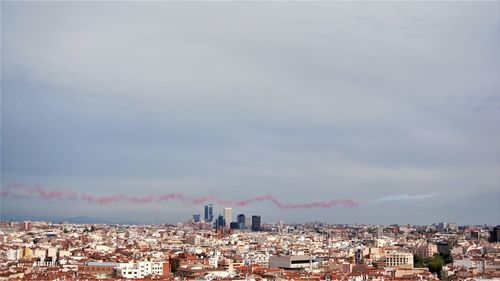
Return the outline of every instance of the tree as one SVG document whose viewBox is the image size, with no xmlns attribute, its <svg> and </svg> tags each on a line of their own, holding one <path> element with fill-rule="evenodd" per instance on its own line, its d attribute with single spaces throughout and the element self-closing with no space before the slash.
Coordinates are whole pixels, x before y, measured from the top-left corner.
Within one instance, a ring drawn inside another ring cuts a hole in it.
<svg viewBox="0 0 500 281">
<path fill-rule="evenodd" d="M 443 258 L 439 255 L 435 255 L 434 257 L 430 258 L 429 259 L 427 265 L 428 268 L 431 273 L 433 273 L 437 274 L 439 278 L 441 278 L 441 274 L 442 268 L 445 264 L 445 262 Z"/>
<path fill-rule="evenodd" d="M 438 277 L 441 278 L 441 274 L 442 268 L 445 264 L 445 259 L 440 255 L 435 254 L 437 255 L 434 256 L 429 258 L 425 258 L 425 259 L 417 255 L 414 255 L 414 267 L 427 267 L 431 273 L 437 274 Z"/>
<path fill-rule="evenodd" d="M 413 259 L 414 267 L 419 268 L 426 267 L 425 264 L 425 260 L 421 257 L 417 255 L 414 255 Z"/>
<path fill-rule="evenodd" d="M 439 254 L 442 258 L 443 259 L 445 264 L 449 264 L 454 262 L 453 261 L 452 257 L 450 253 L 439 253 Z"/>
</svg>

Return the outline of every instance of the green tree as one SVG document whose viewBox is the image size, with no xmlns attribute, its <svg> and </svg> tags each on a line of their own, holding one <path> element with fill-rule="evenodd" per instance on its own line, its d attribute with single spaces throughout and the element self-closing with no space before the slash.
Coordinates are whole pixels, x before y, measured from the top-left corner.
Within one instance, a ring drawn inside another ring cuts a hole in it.
<svg viewBox="0 0 500 281">
<path fill-rule="evenodd" d="M 428 268 L 430 272 L 437 274 L 440 279 L 441 277 L 441 273 L 442 269 L 445 264 L 444 258 L 439 255 L 435 255 L 434 257 L 430 258 L 429 259 L 427 265 Z"/>
<path fill-rule="evenodd" d="M 447 253 L 448 254 L 443 253 L 439 253 L 439 254 L 442 258 L 443 259 L 445 264 L 449 264 L 454 262 L 453 261 L 451 254 Z"/>
<path fill-rule="evenodd" d="M 421 257 L 417 255 L 414 255 L 413 259 L 414 267 L 419 268 L 426 267 L 425 264 L 425 260 Z"/>
</svg>

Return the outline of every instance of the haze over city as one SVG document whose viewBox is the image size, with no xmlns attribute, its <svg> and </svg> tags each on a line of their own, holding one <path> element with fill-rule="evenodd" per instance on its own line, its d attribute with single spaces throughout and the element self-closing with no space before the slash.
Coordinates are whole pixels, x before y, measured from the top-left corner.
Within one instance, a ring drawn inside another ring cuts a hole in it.
<svg viewBox="0 0 500 281">
<path fill-rule="evenodd" d="M 1 2 L 1 219 L 21 220 L 85 216 L 113 222 L 172 223 L 188 221 L 195 213 L 202 214 L 204 204 L 213 203 L 216 216 L 227 206 L 236 214 L 260 215 L 264 221 L 390 224 L 395 223 L 427 224 L 444 221 L 460 224 L 500 224 L 500 48 L 499 2 L 407 2 L 403 3 L 289 2 Z"/>
</svg>

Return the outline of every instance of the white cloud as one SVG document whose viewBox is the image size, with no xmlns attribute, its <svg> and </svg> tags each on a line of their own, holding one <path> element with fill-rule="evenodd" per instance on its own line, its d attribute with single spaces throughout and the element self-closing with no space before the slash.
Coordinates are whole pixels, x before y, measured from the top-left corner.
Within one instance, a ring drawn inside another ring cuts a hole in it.
<svg viewBox="0 0 500 281">
<path fill-rule="evenodd" d="M 436 193 L 433 193 L 429 194 L 419 194 L 415 195 L 405 194 L 398 194 L 386 196 L 383 197 L 375 200 L 376 203 L 383 203 L 393 201 L 399 201 L 414 200 L 418 200 L 427 199 L 438 196 L 438 194 Z"/>
</svg>

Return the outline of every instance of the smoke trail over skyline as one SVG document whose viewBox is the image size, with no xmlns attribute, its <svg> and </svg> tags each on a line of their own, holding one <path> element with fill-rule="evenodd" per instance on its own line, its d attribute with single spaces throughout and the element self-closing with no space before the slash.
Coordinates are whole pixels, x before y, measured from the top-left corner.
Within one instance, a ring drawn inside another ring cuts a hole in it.
<svg viewBox="0 0 500 281">
<path fill-rule="evenodd" d="M 167 201 L 178 201 L 187 205 L 197 205 L 212 202 L 224 205 L 237 206 L 245 206 L 260 202 L 269 202 L 281 209 L 308 209 L 321 208 L 344 207 L 357 207 L 359 203 L 357 201 L 349 199 L 340 199 L 320 201 L 304 203 L 284 203 L 272 195 L 261 195 L 246 199 L 231 200 L 218 198 L 214 195 L 207 195 L 200 197 L 191 198 L 179 192 L 141 196 L 132 196 L 121 194 L 105 195 L 94 195 L 82 193 L 78 193 L 70 189 L 58 190 L 48 190 L 39 185 L 32 186 L 14 183 L 6 185 L 0 193 L 1 198 L 23 199 L 28 198 L 40 198 L 46 200 L 68 200 L 81 201 L 93 204 L 105 205 L 114 203 L 125 202 L 136 204 L 159 203 Z"/>
</svg>

